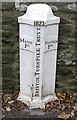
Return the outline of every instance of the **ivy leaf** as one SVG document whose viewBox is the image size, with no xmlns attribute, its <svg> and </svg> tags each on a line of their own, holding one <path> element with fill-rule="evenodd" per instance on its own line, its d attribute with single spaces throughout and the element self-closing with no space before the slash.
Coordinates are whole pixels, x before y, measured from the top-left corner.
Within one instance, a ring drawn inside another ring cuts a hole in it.
<svg viewBox="0 0 77 120">
<path fill-rule="evenodd" d="M 11 100 L 11 97 L 9 96 L 4 96 L 4 101 L 7 102 L 9 101 L 7 100 Z"/>
</svg>

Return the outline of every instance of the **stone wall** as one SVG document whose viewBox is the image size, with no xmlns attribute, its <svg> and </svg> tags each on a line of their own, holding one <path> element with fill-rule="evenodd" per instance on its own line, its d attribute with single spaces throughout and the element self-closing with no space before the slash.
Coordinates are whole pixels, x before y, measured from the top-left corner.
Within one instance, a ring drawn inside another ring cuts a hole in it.
<svg viewBox="0 0 77 120">
<path fill-rule="evenodd" d="M 59 29 L 59 41 L 58 52 L 57 69 L 56 85 L 56 89 L 62 91 L 68 90 L 75 91 L 77 90 L 77 85 L 76 87 L 77 82 L 76 71 L 76 55 L 75 53 L 76 47 L 75 43 L 76 44 L 77 35 L 75 35 L 76 30 L 77 32 L 76 24 L 75 24 L 77 19 L 76 16 L 76 11 L 75 11 L 72 9 L 68 9 L 68 7 L 66 3 L 65 4 L 59 3 L 61 4 L 53 3 L 54 6 L 55 4 L 58 9 L 54 11 L 53 11 L 55 15 L 61 17 L 61 21 Z M 14 3 L 2 3 L 2 77 L 3 85 L 2 83 L 3 91 L 18 91 L 19 89 L 19 45 L 18 40 L 19 42 L 18 20 L 17 22 L 18 16 L 25 14 L 24 13 L 24 12 L 17 11 L 15 8 L 15 7 Z M 48 4 L 51 5 L 51 3 Z"/>
<path fill-rule="evenodd" d="M 77 23 L 76 16 L 76 11 L 73 11 L 77 9 L 73 9 L 73 6 L 68 4 L 69 5 L 65 4 L 64 6 L 59 6 L 59 8 L 58 6 L 59 10 L 55 12 L 55 15 L 57 15 L 61 17 L 61 22 L 59 30 L 60 30 L 59 33 L 59 42 L 58 53 L 57 68 L 57 86 L 60 90 L 65 91 L 67 90 L 68 92 L 69 90 L 73 91 L 77 90 L 76 87 L 77 82 L 76 73 L 76 38 L 77 40 L 76 31 L 76 21 Z M 71 9 L 68 9 L 68 6 L 71 6 Z"/>
<path fill-rule="evenodd" d="M 3 91 L 7 91 L 9 90 L 13 91 L 16 90 L 14 91 L 18 90 L 19 86 L 18 75 L 19 77 L 19 66 L 18 68 L 19 64 L 18 66 L 19 61 L 18 56 L 19 56 L 18 53 L 19 52 L 18 49 L 19 51 L 18 38 L 19 40 L 18 35 L 18 16 L 22 15 L 23 14 L 25 13 L 21 12 L 20 12 L 15 9 L 14 4 L 15 3 L 2 3 L 2 72 L 3 82 L 2 87 L 3 85 Z"/>
<path fill-rule="evenodd" d="M 2 40 L 1 42 L 2 34 L 2 20 L 1 17 L 2 19 L 2 15 L 1 8 L 2 10 L 2 5 L 0 3 L 0 91 L 2 91 Z"/>
</svg>

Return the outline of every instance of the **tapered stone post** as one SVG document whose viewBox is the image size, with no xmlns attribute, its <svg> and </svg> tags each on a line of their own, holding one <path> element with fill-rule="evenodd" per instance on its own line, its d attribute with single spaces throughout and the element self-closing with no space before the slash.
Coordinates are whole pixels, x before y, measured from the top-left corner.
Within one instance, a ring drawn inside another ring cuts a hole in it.
<svg viewBox="0 0 77 120">
<path fill-rule="evenodd" d="M 19 27 L 19 41 L 20 47 L 19 45 L 20 53 L 20 92 L 19 97 L 18 99 L 27 104 L 31 109 L 34 108 L 44 108 L 46 103 L 53 100 L 53 102 L 56 98 L 55 93 L 55 87 L 56 69 L 56 63 L 58 39 L 58 30 L 60 19 L 59 17 L 54 16 L 50 7 L 50 6 L 43 4 L 32 4 L 27 8 L 27 12 L 22 16 L 18 17 Z"/>
</svg>

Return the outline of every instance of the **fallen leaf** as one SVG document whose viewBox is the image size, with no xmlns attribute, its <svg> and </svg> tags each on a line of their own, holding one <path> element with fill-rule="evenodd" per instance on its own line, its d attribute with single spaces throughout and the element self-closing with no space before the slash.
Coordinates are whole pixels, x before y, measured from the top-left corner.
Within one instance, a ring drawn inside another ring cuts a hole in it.
<svg viewBox="0 0 77 120">
<path fill-rule="evenodd" d="M 75 110 L 77 110 L 77 103 L 75 103 Z"/>
<path fill-rule="evenodd" d="M 71 117 L 75 116 L 74 115 L 74 109 L 71 113 Z"/>
<path fill-rule="evenodd" d="M 12 110 L 11 109 L 10 107 L 6 107 L 6 111 L 8 112 Z"/>
<path fill-rule="evenodd" d="M 63 106 L 62 109 L 63 111 L 65 108 L 65 106 Z"/>
<path fill-rule="evenodd" d="M 2 120 L 5 116 L 6 115 L 2 115 Z"/>
<path fill-rule="evenodd" d="M 46 104 L 48 105 L 45 107 L 49 108 L 50 106 L 50 104 Z"/>
<path fill-rule="evenodd" d="M 59 92 L 57 92 L 57 97 L 62 97 L 62 94 Z"/>
<path fill-rule="evenodd" d="M 12 101 L 8 101 L 9 105 L 10 104 L 14 103 L 13 99 Z"/>
<path fill-rule="evenodd" d="M 58 114 L 58 118 L 63 119 L 68 119 L 70 116 L 70 114 L 67 114 L 63 113 L 59 115 Z"/>
<path fill-rule="evenodd" d="M 77 115 L 77 110 L 76 111 L 75 109 L 74 114 Z"/>
<path fill-rule="evenodd" d="M 5 111 L 3 108 L 2 111 Z"/>
<path fill-rule="evenodd" d="M 4 96 L 4 101 L 7 102 L 9 101 L 7 100 L 11 100 L 11 97 L 9 96 Z"/>
<path fill-rule="evenodd" d="M 68 90 L 65 94 L 65 99 L 69 100 L 70 98 L 70 94 Z"/>
<path fill-rule="evenodd" d="M 4 102 L 7 102 L 8 100 L 8 96 L 4 96 Z"/>
<path fill-rule="evenodd" d="M 12 97 L 8 96 L 8 100 L 11 100 L 11 98 Z"/>
</svg>

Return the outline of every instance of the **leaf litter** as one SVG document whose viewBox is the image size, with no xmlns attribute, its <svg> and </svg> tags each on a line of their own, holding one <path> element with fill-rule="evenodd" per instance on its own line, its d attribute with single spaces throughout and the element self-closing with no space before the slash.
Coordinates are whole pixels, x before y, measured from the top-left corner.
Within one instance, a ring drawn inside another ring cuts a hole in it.
<svg viewBox="0 0 77 120">
<path fill-rule="evenodd" d="M 75 116 L 75 120 L 77 120 L 76 116 L 77 118 L 77 93 L 73 93 L 67 92 L 66 93 L 56 92 L 56 96 L 58 97 L 58 100 L 52 102 L 52 101 L 47 103 L 45 106 L 45 109 L 42 111 L 47 112 L 49 112 L 53 110 L 58 112 L 58 116 L 57 116 L 58 118 L 66 120 Z M 19 93 L 17 92 L 15 93 L 2 93 L 2 110 L 3 112 L 18 111 L 22 109 L 24 109 L 28 108 L 27 105 L 17 100 L 18 96 Z M 64 111 L 69 111 L 69 113 L 68 113 Z"/>
</svg>

